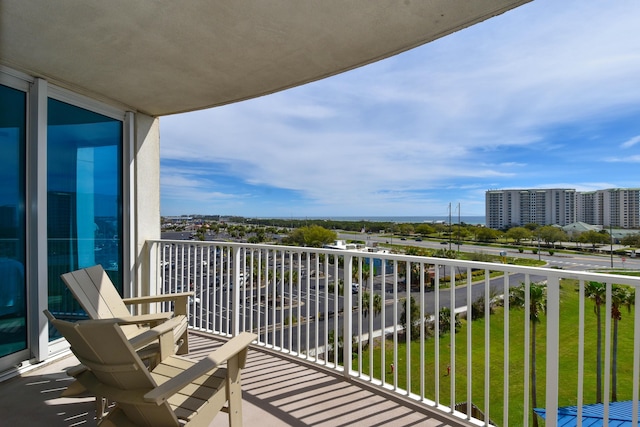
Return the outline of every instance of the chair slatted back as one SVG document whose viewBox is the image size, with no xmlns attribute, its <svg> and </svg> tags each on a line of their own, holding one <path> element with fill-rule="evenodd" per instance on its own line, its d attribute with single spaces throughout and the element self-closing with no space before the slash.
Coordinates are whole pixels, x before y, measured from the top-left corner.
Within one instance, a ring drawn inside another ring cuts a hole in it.
<svg viewBox="0 0 640 427">
<path fill-rule="evenodd" d="M 122 299 L 116 288 L 100 264 L 92 267 L 81 269 L 61 275 L 62 280 L 63 280 L 76 299 L 91 319 L 106 319 L 124 317 L 130 316 L 131 314 Z M 137 325 L 123 325 L 123 330 L 126 336 L 130 338 L 140 333 L 142 328 Z"/>
</svg>

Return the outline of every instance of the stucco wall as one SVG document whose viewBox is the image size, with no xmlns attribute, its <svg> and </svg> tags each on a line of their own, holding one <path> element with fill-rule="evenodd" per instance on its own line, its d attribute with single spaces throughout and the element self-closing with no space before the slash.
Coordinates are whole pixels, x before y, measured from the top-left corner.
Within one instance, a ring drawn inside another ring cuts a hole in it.
<svg viewBox="0 0 640 427">
<path fill-rule="evenodd" d="M 148 239 L 160 239 L 160 140 L 159 119 L 138 113 L 135 116 L 135 136 L 133 158 L 134 163 L 132 180 L 134 184 L 132 194 L 132 204 L 131 208 L 133 216 L 132 245 L 133 254 L 132 277 L 133 286 L 137 288 L 137 295 L 148 295 L 151 272 L 155 272 L 155 266 L 148 259 L 145 243 Z"/>
</svg>

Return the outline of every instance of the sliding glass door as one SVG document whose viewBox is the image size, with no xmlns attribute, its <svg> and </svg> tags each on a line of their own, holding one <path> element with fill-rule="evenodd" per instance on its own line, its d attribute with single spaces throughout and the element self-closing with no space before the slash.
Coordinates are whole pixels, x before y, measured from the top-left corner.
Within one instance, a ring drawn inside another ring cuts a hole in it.
<svg viewBox="0 0 640 427">
<path fill-rule="evenodd" d="M 44 360 L 51 354 L 64 348 L 64 343 L 47 343 L 60 337 L 54 328 L 48 327 L 49 334 L 43 334 L 47 325 L 41 311 L 46 307 L 59 318 L 75 319 L 86 316 L 60 278 L 63 273 L 97 264 L 101 264 L 119 291 L 123 294 L 125 241 L 124 214 L 124 142 L 125 112 L 121 110 L 52 85 L 43 80 L 0 69 L 0 374 L 28 360 Z"/>
<path fill-rule="evenodd" d="M 27 306 L 25 272 L 25 159 L 26 133 L 26 93 L 0 84 L 0 180 L 1 184 L 0 189 L 0 358 L 27 349 Z"/>
<path fill-rule="evenodd" d="M 48 154 L 47 175 L 47 212 L 49 309 L 61 318 L 83 316 L 82 312 L 60 278 L 61 274 L 100 263 L 121 292 L 122 284 L 122 235 L 123 231 L 122 204 L 122 148 L 123 122 L 55 99 L 48 99 L 47 150 Z"/>
</svg>

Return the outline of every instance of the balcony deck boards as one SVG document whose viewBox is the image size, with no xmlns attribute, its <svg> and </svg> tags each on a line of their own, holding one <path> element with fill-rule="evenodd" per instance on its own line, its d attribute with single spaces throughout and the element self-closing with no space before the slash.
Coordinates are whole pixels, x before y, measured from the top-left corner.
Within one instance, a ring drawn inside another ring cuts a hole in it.
<svg viewBox="0 0 640 427">
<path fill-rule="evenodd" d="M 325 370 L 292 358 L 283 357 L 258 347 L 252 347 L 249 352 L 247 366 L 243 372 L 243 417 L 245 426 L 275 427 L 280 426 L 410 426 L 443 427 L 466 424 L 454 422 L 439 415 L 430 414 L 428 408 L 410 404 L 392 396 L 363 387 Z M 95 425 L 93 399 L 89 397 L 71 398 L 60 398 L 59 394 L 70 381 L 65 369 L 76 365 L 77 361 L 72 355 L 4 382 L 0 384 L 0 415 L 3 425 L 19 426 L 46 425 L 50 427 L 64 426 Z M 190 336 L 191 358 L 200 359 L 222 344 L 223 340 L 193 332 Z M 228 425 L 226 415 L 220 414 L 211 423 L 211 427 L 223 427 Z"/>
</svg>

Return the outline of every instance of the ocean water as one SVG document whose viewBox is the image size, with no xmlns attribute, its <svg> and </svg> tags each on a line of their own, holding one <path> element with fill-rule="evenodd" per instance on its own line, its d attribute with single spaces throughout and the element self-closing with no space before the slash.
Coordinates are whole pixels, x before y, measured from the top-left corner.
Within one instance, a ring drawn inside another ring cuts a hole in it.
<svg viewBox="0 0 640 427">
<path fill-rule="evenodd" d="M 345 221 L 359 221 L 382 222 L 405 223 L 423 223 L 438 222 L 449 223 L 450 219 L 452 224 L 458 224 L 458 216 L 453 216 L 450 218 L 447 216 L 365 216 L 361 217 L 353 216 L 337 216 L 333 217 L 325 216 L 323 217 L 299 217 L 279 218 L 282 219 L 302 219 Z M 485 216 L 460 216 L 459 220 L 464 223 L 474 225 L 486 225 L 486 221 Z"/>
</svg>

